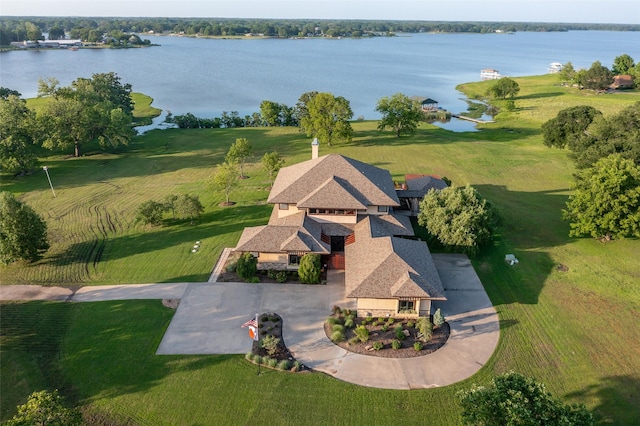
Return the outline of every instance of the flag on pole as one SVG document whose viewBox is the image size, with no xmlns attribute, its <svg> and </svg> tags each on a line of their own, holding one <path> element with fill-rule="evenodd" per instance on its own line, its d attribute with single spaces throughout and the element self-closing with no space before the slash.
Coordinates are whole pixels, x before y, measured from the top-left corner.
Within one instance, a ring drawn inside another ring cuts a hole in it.
<svg viewBox="0 0 640 426">
<path fill-rule="evenodd" d="M 259 340 L 258 329 L 258 316 L 256 313 L 256 317 L 244 323 L 240 328 L 244 328 L 248 327 L 249 329 L 249 336 L 252 340 L 257 341 Z"/>
</svg>

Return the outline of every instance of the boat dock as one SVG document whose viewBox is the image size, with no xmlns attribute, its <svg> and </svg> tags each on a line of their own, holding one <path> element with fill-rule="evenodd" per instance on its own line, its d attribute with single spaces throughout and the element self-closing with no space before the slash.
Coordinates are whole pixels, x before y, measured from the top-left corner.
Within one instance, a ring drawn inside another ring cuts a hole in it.
<svg viewBox="0 0 640 426">
<path fill-rule="evenodd" d="M 452 117 L 473 122 L 479 124 L 495 123 L 495 121 L 493 120 L 486 121 L 472 118 L 462 115 L 455 114 L 451 114 L 451 118 Z"/>
</svg>

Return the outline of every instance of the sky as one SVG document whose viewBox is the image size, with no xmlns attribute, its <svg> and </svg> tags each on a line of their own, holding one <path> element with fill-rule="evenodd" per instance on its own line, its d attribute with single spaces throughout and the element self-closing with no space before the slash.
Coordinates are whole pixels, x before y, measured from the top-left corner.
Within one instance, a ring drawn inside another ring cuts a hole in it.
<svg viewBox="0 0 640 426">
<path fill-rule="evenodd" d="M 67 16 L 174 17 L 243 18 L 344 19 L 455 21 L 561 22 L 570 23 L 617 23 L 640 24 L 640 0 L 442 0 L 234 0 L 40 0 L 0 0 L 0 16 Z"/>
</svg>

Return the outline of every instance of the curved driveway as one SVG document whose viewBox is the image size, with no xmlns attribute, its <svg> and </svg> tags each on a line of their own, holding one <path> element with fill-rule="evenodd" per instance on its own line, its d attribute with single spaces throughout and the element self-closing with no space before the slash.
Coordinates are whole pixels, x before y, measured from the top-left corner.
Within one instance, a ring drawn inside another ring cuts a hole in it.
<svg viewBox="0 0 640 426">
<path fill-rule="evenodd" d="M 345 293 L 342 273 L 333 272 L 325 286 L 286 284 L 210 283 L 182 283 L 83 287 L 75 290 L 66 287 L 0 286 L 0 300 L 38 299 L 84 301 L 136 299 L 181 299 L 180 304 L 157 350 L 157 354 L 196 354 L 245 353 L 251 349 L 251 341 L 240 326 L 258 312 L 276 312 L 283 317 L 285 342 L 295 357 L 305 365 L 344 381 L 366 386 L 394 389 L 409 389 L 445 386 L 470 377 L 484 365 L 495 349 L 499 338 L 499 323 L 497 314 L 467 257 L 463 255 L 433 255 L 435 264 L 443 282 L 448 301 L 433 305 L 441 308 L 451 328 L 450 337 L 445 345 L 434 353 L 420 357 L 404 359 L 383 358 L 356 354 L 343 350 L 329 341 L 323 330 L 323 324 L 333 305 L 355 308 L 354 301 L 344 297 Z"/>
</svg>

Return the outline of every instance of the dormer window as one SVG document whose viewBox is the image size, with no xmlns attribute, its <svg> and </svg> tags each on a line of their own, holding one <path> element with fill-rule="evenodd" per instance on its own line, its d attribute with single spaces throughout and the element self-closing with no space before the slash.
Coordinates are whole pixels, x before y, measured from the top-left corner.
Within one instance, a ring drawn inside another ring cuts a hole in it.
<svg viewBox="0 0 640 426">
<path fill-rule="evenodd" d="M 388 206 L 378 206 L 378 212 L 383 213 L 387 213 L 388 211 Z"/>
<path fill-rule="evenodd" d="M 279 210 L 287 210 L 289 209 L 289 205 L 286 203 L 279 203 Z"/>
</svg>

